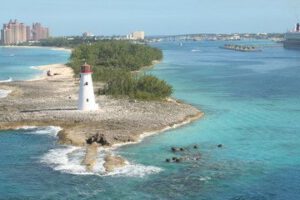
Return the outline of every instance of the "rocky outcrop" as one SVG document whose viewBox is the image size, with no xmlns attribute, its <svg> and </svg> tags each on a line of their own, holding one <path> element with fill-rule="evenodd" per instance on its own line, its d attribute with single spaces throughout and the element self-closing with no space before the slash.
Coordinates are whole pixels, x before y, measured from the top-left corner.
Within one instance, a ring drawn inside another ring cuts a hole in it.
<svg viewBox="0 0 300 200">
<path fill-rule="evenodd" d="M 112 172 L 114 169 L 122 167 L 126 165 L 126 160 L 119 156 L 113 156 L 115 155 L 108 154 L 107 156 L 106 154 L 105 160 L 104 158 L 105 162 L 104 165 L 103 165 L 107 173 L 108 172 Z"/>
<path fill-rule="evenodd" d="M 59 140 L 59 143 L 64 144 L 66 144 L 76 146 L 84 146 L 86 144 L 86 140 L 85 135 L 82 134 L 82 133 L 74 131 L 63 129 L 65 130 L 60 131 L 57 136 L 58 136 Z M 91 142 L 90 144 L 92 144 Z"/>
<path fill-rule="evenodd" d="M 87 167 L 85 168 L 89 171 L 93 171 L 93 169 L 96 163 L 97 159 L 98 146 L 97 143 L 93 143 L 89 145 L 87 145 L 86 149 L 86 153 L 85 157 L 83 161 L 83 164 Z"/>
</svg>

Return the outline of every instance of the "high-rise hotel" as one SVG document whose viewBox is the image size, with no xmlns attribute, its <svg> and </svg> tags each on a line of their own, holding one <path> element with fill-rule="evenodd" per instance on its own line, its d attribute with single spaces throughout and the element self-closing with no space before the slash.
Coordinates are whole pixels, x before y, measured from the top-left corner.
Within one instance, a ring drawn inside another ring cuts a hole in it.
<svg viewBox="0 0 300 200">
<path fill-rule="evenodd" d="M 45 39 L 49 37 L 49 29 L 45 27 L 44 27 L 39 23 L 34 23 L 31 28 L 30 26 L 26 26 L 24 23 L 20 23 L 16 20 L 10 20 L 8 24 L 4 24 L 2 29 L 1 32 L 1 44 L 6 45 L 13 45 L 22 43 L 30 41 L 38 41 L 42 39 Z"/>
</svg>

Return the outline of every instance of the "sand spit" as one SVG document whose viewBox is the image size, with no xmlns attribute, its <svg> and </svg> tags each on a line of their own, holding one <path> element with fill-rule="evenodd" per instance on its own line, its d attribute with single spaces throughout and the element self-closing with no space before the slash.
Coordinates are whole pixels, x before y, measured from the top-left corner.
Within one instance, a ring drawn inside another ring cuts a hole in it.
<svg viewBox="0 0 300 200">
<path fill-rule="evenodd" d="M 77 146 L 87 146 L 89 154 L 85 157 L 84 162 L 92 171 L 94 159 L 90 159 L 88 156 L 95 157 L 95 152 L 98 148 L 88 146 L 86 141 L 93 136 L 100 134 L 102 138 L 106 141 L 105 146 L 109 147 L 138 142 L 144 137 L 172 128 L 175 128 L 177 124 L 185 124 L 200 118 L 203 114 L 199 110 L 192 106 L 172 100 L 147 102 L 141 101 L 131 101 L 128 99 L 113 99 L 107 96 L 97 96 L 96 100 L 101 110 L 89 112 L 82 112 L 77 110 L 77 97 L 79 80 L 74 78 L 72 69 L 62 64 L 56 64 L 39 67 L 40 70 L 51 70 L 52 73 L 57 75 L 49 77 L 45 75 L 41 78 L 30 81 L 19 81 L 0 84 L 0 89 L 11 90 L 12 92 L 6 97 L 1 99 L 0 104 L 0 129 L 12 129 L 24 126 L 60 126 L 63 130 L 58 135 L 60 144 L 67 144 Z M 97 146 L 101 146 L 101 142 L 96 142 Z"/>
</svg>

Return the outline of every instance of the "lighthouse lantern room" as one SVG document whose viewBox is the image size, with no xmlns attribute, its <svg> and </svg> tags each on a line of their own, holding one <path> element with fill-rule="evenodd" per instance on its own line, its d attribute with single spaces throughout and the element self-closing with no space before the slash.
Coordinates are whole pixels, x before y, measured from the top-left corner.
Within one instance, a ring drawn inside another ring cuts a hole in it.
<svg viewBox="0 0 300 200">
<path fill-rule="evenodd" d="M 86 111 L 90 111 L 97 110 L 98 108 L 98 104 L 96 104 L 95 99 L 94 91 L 93 87 L 92 76 L 92 66 L 91 66 L 86 63 L 85 64 L 81 66 L 80 79 L 80 85 L 78 103 L 78 110 Z"/>
</svg>

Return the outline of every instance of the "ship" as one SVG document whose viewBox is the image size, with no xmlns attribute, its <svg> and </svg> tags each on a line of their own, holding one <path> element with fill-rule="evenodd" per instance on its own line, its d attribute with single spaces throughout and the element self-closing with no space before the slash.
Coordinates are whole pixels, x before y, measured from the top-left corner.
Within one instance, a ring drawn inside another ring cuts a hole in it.
<svg viewBox="0 0 300 200">
<path fill-rule="evenodd" d="M 299 49 L 300 51 L 300 23 L 297 23 L 295 29 L 286 33 L 285 36 L 285 41 L 283 42 L 284 46 L 284 48 L 291 49 Z"/>
</svg>

